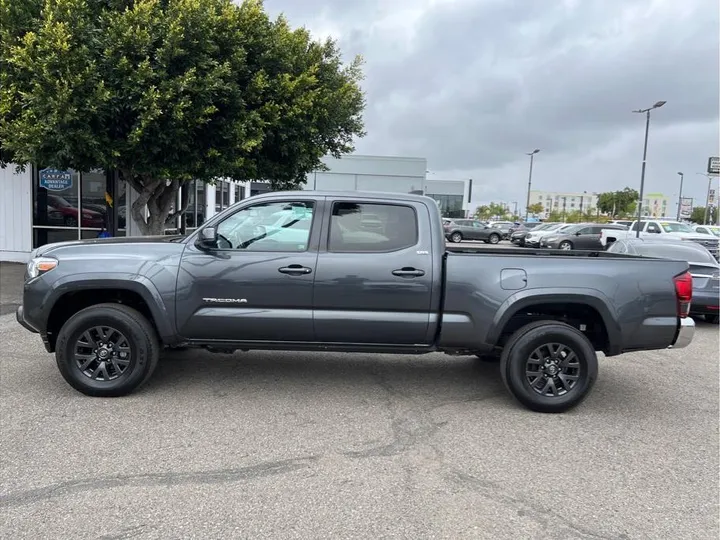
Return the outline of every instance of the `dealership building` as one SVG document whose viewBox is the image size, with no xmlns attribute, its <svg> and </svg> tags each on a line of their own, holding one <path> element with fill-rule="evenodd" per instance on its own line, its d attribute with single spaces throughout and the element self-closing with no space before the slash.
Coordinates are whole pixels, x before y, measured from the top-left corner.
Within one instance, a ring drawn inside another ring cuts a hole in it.
<svg viewBox="0 0 720 540">
<path fill-rule="evenodd" d="M 130 208 L 136 196 L 113 171 L 96 170 L 84 173 L 28 165 L 24 171 L 16 173 L 14 164 L 0 170 L 0 261 L 26 262 L 32 249 L 52 242 L 96 238 L 105 230 L 112 236 L 140 236 L 140 232 L 130 217 Z M 467 211 L 472 189 L 472 180 L 427 180 L 427 159 L 410 157 L 352 155 L 340 158 L 326 157 L 322 160 L 327 170 L 310 172 L 304 190 L 373 191 L 400 193 L 423 193 L 435 199 L 443 215 L 462 218 Z M 197 181 L 184 184 L 181 189 L 188 190 L 189 209 L 169 227 L 168 232 L 190 232 L 210 217 L 241 200 L 271 190 L 268 182 L 240 182 L 219 180 L 213 185 Z"/>
</svg>

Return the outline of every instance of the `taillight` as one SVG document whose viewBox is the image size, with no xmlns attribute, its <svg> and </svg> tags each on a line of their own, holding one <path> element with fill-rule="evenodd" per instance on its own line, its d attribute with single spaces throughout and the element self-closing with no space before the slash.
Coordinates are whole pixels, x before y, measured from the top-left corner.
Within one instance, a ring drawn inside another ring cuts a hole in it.
<svg viewBox="0 0 720 540">
<path fill-rule="evenodd" d="M 677 303 L 677 315 L 682 318 L 688 317 L 692 298 L 693 280 L 689 271 L 675 277 L 674 280 Z"/>
</svg>

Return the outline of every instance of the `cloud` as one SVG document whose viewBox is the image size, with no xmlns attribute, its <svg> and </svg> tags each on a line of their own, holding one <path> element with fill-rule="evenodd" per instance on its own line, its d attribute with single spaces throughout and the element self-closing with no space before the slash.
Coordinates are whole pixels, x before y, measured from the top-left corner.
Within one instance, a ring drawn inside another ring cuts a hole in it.
<svg viewBox="0 0 720 540">
<path fill-rule="evenodd" d="M 270 13 L 285 12 L 293 25 L 307 27 L 317 35 L 335 36 L 346 56 L 364 55 L 368 106 L 365 116 L 368 135 L 357 143 L 359 153 L 425 156 L 436 177 L 474 178 L 479 200 L 524 200 L 527 186 L 527 152 L 538 147 L 533 187 L 551 190 L 601 191 L 639 185 L 645 117 L 630 111 L 651 106 L 658 99 L 668 103 L 652 113 L 646 189 L 671 195 L 678 190 L 677 171 L 685 171 L 690 195 L 705 200 L 706 180 L 694 174 L 704 170 L 708 156 L 719 154 L 720 36 L 719 5 L 701 0 L 575 0 L 536 2 L 513 0 L 302 0 L 265 0 Z"/>
</svg>

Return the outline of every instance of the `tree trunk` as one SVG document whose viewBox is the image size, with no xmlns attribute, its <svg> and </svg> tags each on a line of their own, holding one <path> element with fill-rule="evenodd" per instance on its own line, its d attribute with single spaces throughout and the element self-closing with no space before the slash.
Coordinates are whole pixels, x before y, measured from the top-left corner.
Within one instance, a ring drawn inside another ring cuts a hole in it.
<svg viewBox="0 0 720 540">
<path fill-rule="evenodd" d="M 182 207 L 177 209 L 171 216 L 170 212 L 176 200 L 180 184 L 178 180 L 167 181 L 162 179 L 156 179 L 133 175 L 126 172 L 121 172 L 121 177 L 138 193 L 138 197 L 133 203 L 131 209 L 131 217 L 138 226 L 142 235 L 163 235 L 166 227 L 172 226 L 176 216 L 184 214 L 188 201 L 188 197 L 182 196 Z"/>
</svg>

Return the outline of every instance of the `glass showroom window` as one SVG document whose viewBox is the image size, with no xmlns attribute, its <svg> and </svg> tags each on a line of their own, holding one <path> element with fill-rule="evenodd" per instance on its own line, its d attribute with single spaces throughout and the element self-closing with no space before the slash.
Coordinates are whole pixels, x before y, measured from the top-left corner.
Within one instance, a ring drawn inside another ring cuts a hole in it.
<svg viewBox="0 0 720 540">
<path fill-rule="evenodd" d="M 437 201 L 441 212 L 441 215 L 445 217 L 456 218 L 464 217 L 464 212 L 462 207 L 463 199 L 462 195 L 429 194 L 428 194 L 428 196 Z"/>
<path fill-rule="evenodd" d="M 112 184 L 115 180 L 113 175 L 109 175 L 101 169 L 80 173 L 71 169 L 63 170 L 50 167 L 33 166 L 33 249 L 49 243 L 98 237 L 102 231 L 111 230 L 106 193 L 113 193 Z M 119 183 L 118 188 L 113 205 L 118 211 L 118 235 L 125 235 L 126 209 L 126 197 L 123 183 Z"/>
</svg>

